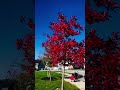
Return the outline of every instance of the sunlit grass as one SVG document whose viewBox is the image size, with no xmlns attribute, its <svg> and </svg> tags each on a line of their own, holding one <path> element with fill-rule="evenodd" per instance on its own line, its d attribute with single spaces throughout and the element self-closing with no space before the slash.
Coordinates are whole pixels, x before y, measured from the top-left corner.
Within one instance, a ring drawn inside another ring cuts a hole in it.
<svg viewBox="0 0 120 90">
<path fill-rule="evenodd" d="M 41 78 L 47 77 L 47 72 L 45 71 L 36 71 L 35 74 L 35 90 L 56 90 L 56 88 L 60 88 L 61 86 L 61 74 L 60 74 L 53 72 L 51 74 L 52 78 L 53 77 L 57 79 L 53 81 L 47 80 L 41 80 Z M 71 84 L 68 82 L 64 81 L 64 90 L 80 90 L 80 89 L 76 87 L 77 86 Z"/>
</svg>

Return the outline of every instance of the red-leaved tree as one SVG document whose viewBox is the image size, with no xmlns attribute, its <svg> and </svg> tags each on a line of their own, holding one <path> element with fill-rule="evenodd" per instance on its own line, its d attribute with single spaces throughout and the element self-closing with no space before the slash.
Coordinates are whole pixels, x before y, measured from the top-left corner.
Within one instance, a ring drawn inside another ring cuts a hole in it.
<svg viewBox="0 0 120 90">
<path fill-rule="evenodd" d="M 21 51 L 23 53 L 23 57 L 21 58 L 23 61 L 22 60 L 20 65 L 22 69 L 23 73 L 24 74 L 20 74 L 24 77 L 22 78 L 26 78 L 22 81 L 26 83 L 28 83 L 34 86 L 34 74 L 35 66 L 34 51 L 34 38 L 35 40 L 34 35 L 34 23 L 32 19 L 28 19 L 28 20 L 23 16 L 22 17 L 21 15 L 20 22 L 24 24 L 28 27 L 27 29 L 31 30 L 30 33 L 25 35 L 26 36 L 20 39 L 17 39 L 16 43 L 17 49 Z M 21 83 L 23 84 L 25 83 Z"/>
<path fill-rule="evenodd" d="M 84 62 L 84 57 L 85 51 L 84 44 L 84 40 L 80 42 L 78 42 L 74 39 L 72 37 L 80 34 L 82 30 L 84 30 L 82 26 L 77 22 L 77 18 L 74 16 L 73 15 L 69 21 L 68 19 L 67 21 L 66 16 L 62 15 L 64 14 L 59 13 L 58 16 L 58 21 L 56 22 L 51 22 L 50 25 L 50 29 L 52 29 L 53 33 L 52 35 L 47 35 L 48 40 L 41 45 L 44 47 L 45 47 L 46 53 L 45 55 L 49 58 L 53 65 L 53 66 L 59 63 L 61 63 L 65 69 L 65 67 L 66 63 L 70 64 L 77 63 L 78 65 L 82 65 Z M 62 90 L 63 90 L 64 71 L 64 70 L 63 68 L 62 81 Z"/>
<path fill-rule="evenodd" d="M 120 87 L 118 79 L 118 68 L 120 65 L 120 36 L 117 32 L 113 32 L 111 36 L 109 36 L 106 40 L 105 38 L 101 38 L 100 36 L 96 34 L 97 30 L 94 30 L 95 26 L 88 28 L 90 32 L 87 34 L 86 35 L 86 52 L 85 56 L 86 62 L 86 90 L 115 90 L 116 88 L 119 89 Z M 119 7 L 117 2 L 116 2 L 113 0 L 92 0 L 94 1 L 87 0 L 86 3 L 86 22 L 91 26 L 92 24 L 101 22 L 103 23 L 108 20 L 109 22 L 110 16 L 110 12 L 115 10 Z M 102 11 L 97 11 L 94 7 L 94 10 L 91 5 L 91 4 L 95 4 L 96 5 L 97 10 L 98 9 L 97 7 L 102 8 L 101 10 L 104 10 L 101 12 Z"/>
</svg>

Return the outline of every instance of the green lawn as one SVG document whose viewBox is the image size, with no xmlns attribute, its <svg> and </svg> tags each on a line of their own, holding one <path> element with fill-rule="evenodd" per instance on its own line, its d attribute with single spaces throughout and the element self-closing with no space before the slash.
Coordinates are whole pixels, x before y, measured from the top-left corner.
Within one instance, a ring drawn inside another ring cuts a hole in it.
<svg viewBox="0 0 120 90">
<path fill-rule="evenodd" d="M 35 90 L 55 90 L 56 88 L 60 88 L 61 86 L 61 74 L 60 74 L 53 72 L 51 73 L 52 77 L 56 78 L 57 80 L 52 81 L 46 80 L 41 80 L 41 78 L 43 78 L 47 76 L 47 72 L 43 71 L 36 71 L 35 74 Z M 80 89 L 73 85 L 65 81 L 64 82 L 64 90 L 80 90 Z"/>
</svg>

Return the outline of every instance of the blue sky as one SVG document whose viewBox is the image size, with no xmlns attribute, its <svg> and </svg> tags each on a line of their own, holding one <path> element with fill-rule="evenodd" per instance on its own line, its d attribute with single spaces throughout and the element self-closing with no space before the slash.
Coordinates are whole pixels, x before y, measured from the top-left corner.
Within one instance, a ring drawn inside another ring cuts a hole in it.
<svg viewBox="0 0 120 90">
<path fill-rule="evenodd" d="M 16 44 L 16 40 L 22 38 L 28 33 L 29 33 L 29 31 L 25 26 L 25 24 L 21 24 L 20 21 L 20 16 L 23 15 L 26 17 L 30 18 L 34 17 L 34 13 L 33 2 L 32 0 L 2 0 L 2 2 L 0 4 L 0 12 L 1 10 L 0 19 L 0 37 L 1 35 L 0 42 L 0 79 L 6 78 L 7 72 L 7 71 L 11 69 L 11 65 L 15 64 L 16 60 L 20 60 L 21 61 L 22 56 L 23 52 L 18 50 L 17 49 Z M 19 67 L 14 68 L 16 69 Z"/>
<path fill-rule="evenodd" d="M 78 20 L 78 21 L 85 29 L 85 0 L 36 0 L 35 5 L 35 26 L 36 30 L 35 31 L 35 59 L 39 58 L 38 57 L 38 56 L 42 56 L 44 52 L 44 49 L 41 44 L 43 43 L 41 42 L 45 42 L 47 38 L 46 38 L 44 34 L 47 33 L 47 34 L 51 34 L 52 32 L 49 28 L 50 22 L 58 20 L 57 19 L 58 12 L 62 12 L 65 16 L 67 16 L 68 20 L 70 17 L 71 16 L 76 16 Z M 84 30 L 81 34 L 81 35 L 75 37 L 76 40 L 79 41 L 84 39 L 85 37 L 85 33 Z"/>
</svg>

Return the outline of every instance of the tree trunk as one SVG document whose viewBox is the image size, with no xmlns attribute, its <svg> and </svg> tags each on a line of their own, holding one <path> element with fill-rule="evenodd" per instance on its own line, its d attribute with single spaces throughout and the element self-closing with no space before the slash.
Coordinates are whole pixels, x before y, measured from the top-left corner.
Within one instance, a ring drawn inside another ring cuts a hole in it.
<svg viewBox="0 0 120 90">
<path fill-rule="evenodd" d="M 49 68 L 47 71 L 47 77 L 50 78 L 50 82 L 51 80 L 51 72 Z"/>
<path fill-rule="evenodd" d="M 61 90 L 64 90 L 64 78 L 65 66 L 63 65 L 62 75 L 62 79 Z"/>
<path fill-rule="evenodd" d="M 47 69 L 47 77 L 49 77 L 49 71 Z"/>
<path fill-rule="evenodd" d="M 50 82 L 51 80 L 51 72 L 49 68 L 49 72 Z"/>
</svg>

